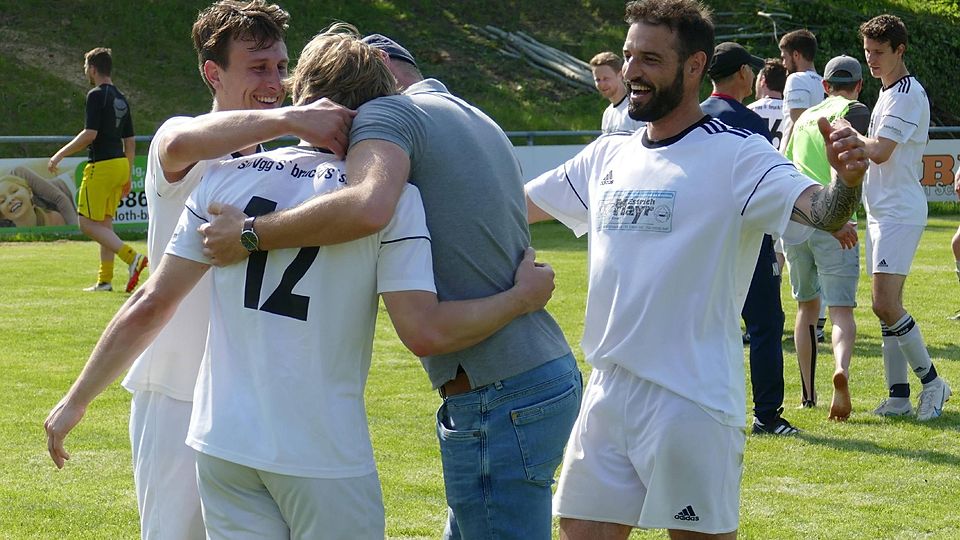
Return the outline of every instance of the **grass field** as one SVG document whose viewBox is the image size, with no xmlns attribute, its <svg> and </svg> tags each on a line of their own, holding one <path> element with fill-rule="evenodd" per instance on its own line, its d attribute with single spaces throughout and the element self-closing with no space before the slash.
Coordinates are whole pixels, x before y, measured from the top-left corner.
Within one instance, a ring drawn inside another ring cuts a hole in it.
<svg viewBox="0 0 960 540">
<path fill-rule="evenodd" d="M 118 384 L 111 387 L 89 409 L 85 420 L 66 441 L 72 456 L 64 470 L 56 470 L 46 452 L 42 421 L 76 376 L 105 324 L 128 295 L 83 293 L 80 289 L 94 282 L 97 246 L 90 242 L 63 241 L 46 243 L 0 243 L 0 271 L 5 283 L 0 309 L 0 386 L 5 396 L 0 414 L 0 539 L 77 539 L 137 538 L 138 528 L 127 435 L 129 396 Z M 960 403 L 949 404 L 943 417 L 930 423 L 874 417 L 867 413 L 884 395 L 879 327 L 869 309 L 869 281 L 862 276 L 856 313 L 860 329 L 851 372 L 854 412 L 848 423 L 838 424 L 826 421 L 832 362 L 828 348 L 821 344 L 817 386 L 822 404 L 816 409 L 795 410 L 801 390 L 791 343 L 785 343 L 786 417 L 804 431 L 798 438 L 748 437 L 741 507 L 741 539 L 960 539 L 960 515 L 955 510 L 960 487 Z M 384 314 L 377 329 L 373 366 L 367 390 L 369 419 L 385 497 L 389 538 L 438 538 L 445 514 L 438 451 L 433 428 L 434 412 L 439 403 L 416 359 L 401 345 Z M 905 304 L 920 324 L 938 370 L 960 390 L 959 324 L 944 318 L 960 307 L 949 243 L 960 217 L 931 218 L 905 292 Z M 573 345 L 581 335 L 585 292 L 586 244 L 555 223 L 534 226 L 534 246 L 557 270 L 557 291 L 549 307 Z M 785 284 L 783 291 L 788 328 L 792 326 L 795 305 Z M 635 538 L 664 538 L 663 531 L 637 532 Z M 920 384 L 912 381 L 914 399 Z"/>
</svg>

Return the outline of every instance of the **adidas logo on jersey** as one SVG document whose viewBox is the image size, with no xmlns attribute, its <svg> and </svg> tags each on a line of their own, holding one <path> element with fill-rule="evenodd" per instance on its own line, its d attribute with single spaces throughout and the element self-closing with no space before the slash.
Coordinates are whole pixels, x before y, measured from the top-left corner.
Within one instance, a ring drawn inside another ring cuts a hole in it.
<svg viewBox="0 0 960 540">
<path fill-rule="evenodd" d="M 881 259 L 877 266 L 879 268 L 887 268 L 888 266 L 885 260 L 886 259 Z"/>
<path fill-rule="evenodd" d="M 600 185 L 609 185 L 613 183 L 613 175 L 611 170 L 600 182 Z"/>
<path fill-rule="evenodd" d="M 699 521 L 699 516 L 697 516 L 692 507 L 693 506 L 688 505 L 675 515 L 674 519 L 686 521 Z"/>
</svg>

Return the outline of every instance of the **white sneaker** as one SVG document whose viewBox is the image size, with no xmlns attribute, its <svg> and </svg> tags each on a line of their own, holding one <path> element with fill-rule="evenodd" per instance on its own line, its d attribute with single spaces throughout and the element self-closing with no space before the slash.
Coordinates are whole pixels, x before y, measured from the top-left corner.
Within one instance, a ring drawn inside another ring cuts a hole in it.
<svg viewBox="0 0 960 540">
<path fill-rule="evenodd" d="M 944 404 L 949 400 L 952 392 L 948 384 L 941 377 L 937 377 L 935 380 L 925 385 L 919 396 L 917 410 L 917 419 L 920 421 L 927 421 L 941 416 Z"/>
<path fill-rule="evenodd" d="M 881 416 L 903 416 L 911 414 L 913 411 L 909 398 L 886 398 L 874 409 L 873 414 Z"/>
<path fill-rule="evenodd" d="M 107 292 L 112 291 L 112 284 L 108 282 L 101 282 L 89 287 L 84 288 L 83 291 L 88 292 Z"/>
</svg>

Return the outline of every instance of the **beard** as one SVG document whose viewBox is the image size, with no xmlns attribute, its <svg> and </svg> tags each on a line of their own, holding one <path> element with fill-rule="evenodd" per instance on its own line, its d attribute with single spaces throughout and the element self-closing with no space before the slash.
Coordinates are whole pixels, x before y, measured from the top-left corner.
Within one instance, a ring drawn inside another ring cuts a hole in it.
<svg viewBox="0 0 960 540">
<path fill-rule="evenodd" d="M 681 102 L 683 98 L 683 63 L 678 66 L 673 82 L 665 88 L 656 88 L 646 80 L 637 80 L 645 85 L 654 88 L 648 102 L 643 105 L 635 103 L 631 98 L 628 105 L 628 114 L 631 119 L 646 122 L 656 122 L 674 110 Z"/>
</svg>

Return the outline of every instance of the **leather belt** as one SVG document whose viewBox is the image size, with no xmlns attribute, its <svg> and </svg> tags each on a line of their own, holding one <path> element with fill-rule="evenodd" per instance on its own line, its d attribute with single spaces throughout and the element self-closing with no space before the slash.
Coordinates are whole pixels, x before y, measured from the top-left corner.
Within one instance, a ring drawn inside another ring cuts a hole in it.
<svg viewBox="0 0 960 540">
<path fill-rule="evenodd" d="M 468 376 L 460 366 L 456 375 L 453 379 L 442 385 L 439 389 L 440 396 L 444 398 L 468 392 L 472 390 Z"/>
</svg>

